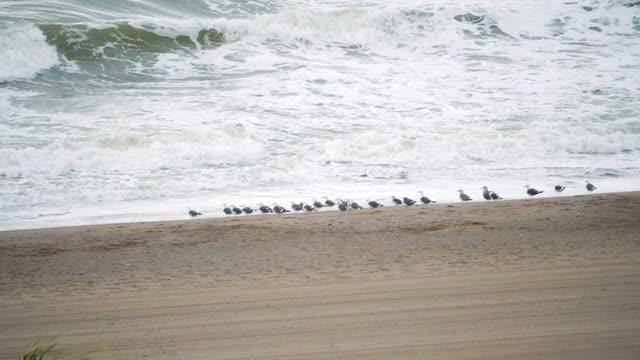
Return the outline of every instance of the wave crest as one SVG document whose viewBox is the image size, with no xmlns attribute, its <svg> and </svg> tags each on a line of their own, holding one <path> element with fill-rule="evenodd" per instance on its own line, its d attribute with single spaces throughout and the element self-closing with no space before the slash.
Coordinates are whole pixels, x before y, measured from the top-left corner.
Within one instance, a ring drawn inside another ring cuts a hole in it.
<svg viewBox="0 0 640 360">
<path fill-rule="evenodd" d="M 48 44 L 44 34 L 36 27 L 27 23 L 16 23 L 0 28 L 0 67 L 0 82 L 4 82 L 31 78 L 42 71 L 58 65 L 59 59 L 55 48 Z"/>
<path fill-rule="evenodd" d="M 167 53 L 182 50 L 187 51 L 218 46 L 224 42 L 224 34 L 214 29 L 202 29 L 193 38 L 188 35 L 178 35 L 174 37 L 157 33 L 151 28 L 138 27 L 128 24 L 120 24 L 102 28 L 93 28 L 86 25 L 74 25 L 44 24 L 38 26 L 45 35 L 48 43 L 56 47 L 61 54 L 68 60 L 92 61 L 107 58 L 117 59 L 124 58 L 141 57 L 147 54 Z"/>
</svg>

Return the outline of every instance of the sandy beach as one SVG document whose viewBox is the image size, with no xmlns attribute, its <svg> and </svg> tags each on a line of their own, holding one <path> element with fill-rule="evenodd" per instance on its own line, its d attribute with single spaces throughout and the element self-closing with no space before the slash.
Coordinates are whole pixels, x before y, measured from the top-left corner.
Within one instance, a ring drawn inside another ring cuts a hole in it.
<svg viewBox="0 0 640 360">
<path fill-rule="evenodd" d="M 412 207 L 388 207 L 348 212 L 238 217 L 0 232 L 0 359 L 16 359 L 27 344 L 36 339 L 56 337 L 64 356 L 85 359 L 590 359 L 639 359 L 640 351 L 640 192 L 542 199 Z"/>
</svg>

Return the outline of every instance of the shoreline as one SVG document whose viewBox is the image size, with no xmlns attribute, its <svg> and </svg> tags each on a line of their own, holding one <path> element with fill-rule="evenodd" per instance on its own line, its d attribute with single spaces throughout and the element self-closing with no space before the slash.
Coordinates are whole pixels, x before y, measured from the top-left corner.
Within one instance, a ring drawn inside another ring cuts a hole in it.
<svg viewBox="0 0 640 360">
<path fill-rule="evenodd" d="M 249 218 L 263 216 L 280 216 L 305 215 L 342 212 L 335 206 L 328 209 L 327 208 L 308 214 L 303 211 L 299 213 L 292 212 L 280 215 L 276 214 L 269 214 L 265 215 L 257 213 L 249 215 L 244 214 L 240 215 L 233 215 L 229 216 L 222 214 L 222 208 L 214 215 L 209 215 L 209 213 L 205 213 L 201 216 L 194 218 L 189 218 L 186 214 L 181 218 L 170 218 L 157 220 L 141 221 L 121 221 L 98 223 L 91 223 L 75 225 L 49 226 L 45 227 L 23 228 L 0 230 L 0 234 L 7 232 L 11 232 L 49 230 L 101 226 L 127 225 L 137 225 L 202 220 L 208 221 L 228 219 L 236 219 Z M 465 206 L 474 204 L 476 206 L 480 204 L 503 203 L 508 203 L 534 200 L 535 201 L 543 201 L 556 199 L 573 198 L 579 198 L 585 196 L 627 194 L 631 194 L 640 192 L 639 190 L 629 190 L 627 191 L 602 192 L 566 195 L 561 195 L 547 196 L 528 198 L 504 199 L 492 201 L 482 199 L 478 196 L 472 201 L 465 203 Z M 442 206 L 457 205 L 461 205 L 460 200 L 451 202 L 443 201 L 423 206 L 429 208 L 436 208 Z M 383 207 L 375 209 L 368 207 L 358 211 L 407 208 L 404 204 L 397 206 L 388 204 Z M 290 206 L 286 205 L 285 208 L 291 211 Z M 422 207 L 423 205 L 416 205 L 415 207 Z M 355 210 L 349 210 L 348 213 Z M 365 203 L 364 200 L 361 205 Z"/>
</svg>

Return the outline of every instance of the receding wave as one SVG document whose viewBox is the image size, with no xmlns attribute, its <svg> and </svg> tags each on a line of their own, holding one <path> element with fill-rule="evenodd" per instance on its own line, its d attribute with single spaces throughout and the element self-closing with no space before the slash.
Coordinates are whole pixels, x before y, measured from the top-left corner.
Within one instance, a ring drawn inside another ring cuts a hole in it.
<svg viewBox="0 0 640 360">
<path fill-rule="evenodd" d="M 186 51 L 192 51 L 198 49 L 216 47 L 224 42 L 224 34 L 216 29 L 202 29 L 195 36 L 183 35 L 170 36 L 156 33 L 151 29 L 124 24 L 119 24 L 104 28 L 92 28 L 85 25 L 74 25 L 44 24 L 38 26 L 46 37 L 48 43 L 56 47 L 60 55 L 69 60 L 91 61 L 106 58 L 115 59 L 147 54 L 172 52 L 181 50 Z"/>
</svg>

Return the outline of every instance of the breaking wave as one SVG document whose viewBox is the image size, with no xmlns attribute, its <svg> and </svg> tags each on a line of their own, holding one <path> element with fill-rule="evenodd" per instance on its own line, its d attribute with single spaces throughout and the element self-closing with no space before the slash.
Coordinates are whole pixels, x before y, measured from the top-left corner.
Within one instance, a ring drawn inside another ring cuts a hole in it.
<svg viewBox="0 0 640 360">
<path fill-rule="evenodd" d="M 19 23 L 12 26 L 0 27 L 0 82 L 10 81 L 18 79 L 28 79 L 45 70 L 56 66 L 59 62 L 57 53 L 55 47 L 47 43 L 46 38 L 38 28 L 27 23 Z"/>
<path fill-rule="evenodd" d="M 607 9 L 605 13 L 590 7 L 577 7 L 564 17 L 545 19 L 543 27 L 528 27 L 517 17 L 510 18 L 500 14 L 477 8 L 472 12 L 465 12 L 465 7 L 451 6 L 429 6 L 365 8 L 326 11 L 290 10 L 273 13 L 261 13 L 239 17 L 216 16 L 209 18 L 163 18 L 150 21 L 148 17 L 114 22 L 76 23 L 33 23 L 19 22 L 0 30 L 0 48 L 3 54 L 0 64 L 0 81 L 27 79 L 58 64 L 67 65 L 64 69 L 82 69 L 85 73 L 119 79 L 118 73 L 137 72 L 146 75 L 158 75 L 153 68 L 162 53 L 189 57 L 203 50 L 215 49 L 226 43 L 250 39 L 258 42 L 257 47 L 307 48 L 315 50 L 337 48 L 356 54 L 382 46 L 393 48 L 422 46 L 425 41 L 440 37 L 442 41 L 532 41 L 562 36 L 571 31 L 594 35 L 608 31 L 620 35 L 636 35 L 640 16 L 635 16 L 624 3 L 610 2 L 601 7 Z"/>
<path fill-rule="evenodd" d="M 61 56 L 69 60 L 95 61 L 104 58 L 119 59 L 129 59 L 141 57 L 147 54 L 152 54 L 182 51 L 193 51 L 197 49 L 204 49 L 218 46 L 224 42 L 224 34 L 214 29 L 202 29 L 193 36 L 185 35 L 168 36 L 154 32 L 153 29 L 125 24 L 114 25 L 101 28 L 93 28 L 86 25 L 73 25 L 45 24 L 38 26 L 46 37 L 48 43 L 56 48 Z"/>
</svg>

